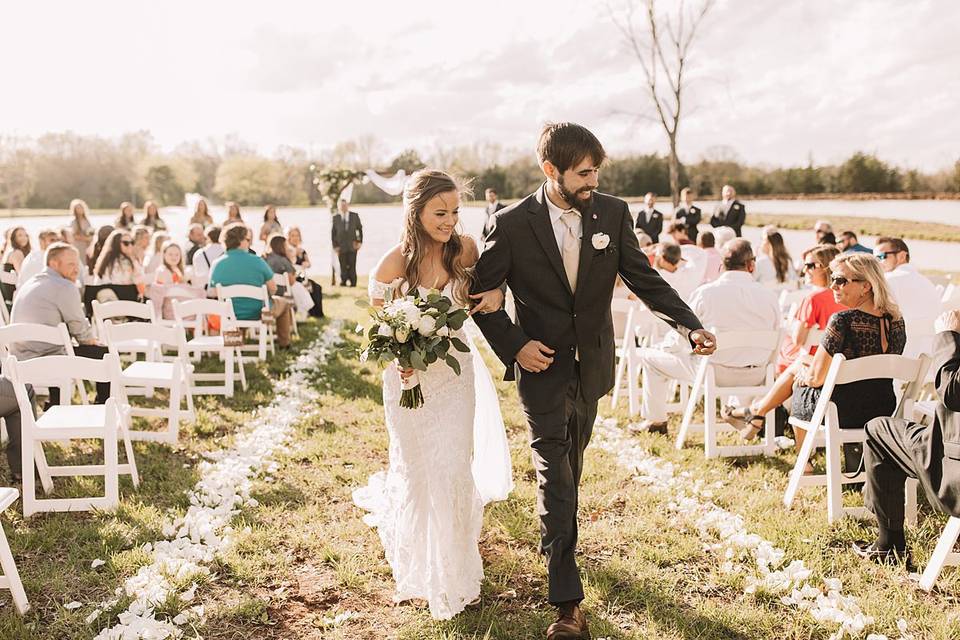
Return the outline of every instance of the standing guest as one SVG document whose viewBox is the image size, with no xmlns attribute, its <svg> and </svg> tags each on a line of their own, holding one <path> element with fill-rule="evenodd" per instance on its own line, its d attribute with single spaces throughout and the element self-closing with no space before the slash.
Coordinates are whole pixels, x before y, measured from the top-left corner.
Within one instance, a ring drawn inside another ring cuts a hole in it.
<svg viewBox="0 0 960 640">
<path fill-rule="evenodd" d="M 654 244 L 659 243 L 659 235 L 662 231 L 663 227 L 663 214 L 655 209 L 656 197 L 654 193 L 648 192 L 644 198 L 644 208 L 639 211 L 636 223 L 635 228 L 640 229 L 649 236 Z"/>
<path fill-rule="evenodd" d="M 128 285 L 137 284 L 142 281 L 142 273 L 134 257 L 133 240 L 129 232 L 122 229 L 116 229 L 110 235 L 96 264 L 95 273 L 100 284 Z"/>
<path fill-rule="evenodd" d="M 153 284 L 158 285 L 166 285 L 179 284 L 185 281 L 184 273 L 185 269 L 182 250 L 178 244 L 168 239 L 162 244 L 160 254 L 163 260 L 154 273 L 153 278 Z"/>
<path fill-rule="evenodd" d="M 45 268 L 44 261 L 44 254 L 47 248 L 55 242 L 61 241 L 61 236 L 56 230 L 50 229 L 44 229 L 39 232 L 38 238 L 39 242 L 39 250 L 31 251 L 22 262 L 18 271 L 18 282 L 17 287 L 22 286 L 24 282 L 41 271 Z"/>
<path fill-rule="evenodd" d="M 363 227 L 359 216 L 355 211 L 350 211 L 348 203 L 345 199 L 341 199 L 338 204 L 339 212 L 333 216 L 332 227 L 332 243 L 334 252 L 338 255 L 340 267 L 340 285 L 355 287 L 357 283 L 356 264 L 357 254 L 363 242 Z"/>
<path fill-rule="evenodd" d="M 134 208 L 131 202 L 124 202 L 120 204 L 119 214 L 113 226 L 118 229 L 130 230 L 136 223 L 134 217 Z"/>
<path fill-rule="evenodd" d="M 205 230 L 205 234 L 209 243 L 194 255 L 193 269 L 194 277 L 199 279 L 208 278 L 213 264 L 225 251 L 225 247 L 220 241 L 221 231 L 221 227 L 217 225 L 210 225 Z"/>
<path fill-rule="evenodd" d="M 154 272 L 162 265 L 162 248 L 165 242 L 170 241 L 170 236 L 163 232 L 154 232 L 151 237 L 150 243 L 152 250 L 144 264 L 143 269 L 143 273 L 148 280 L 152 280 Z"/>
<path fill-rule="evenodd" d="M 842 252 L 846 253 L 853 252 L 872 253 L 873 250 L 859 243 L 856 234 L 852 231 L 841 231 L 839 245 Z"/>
<path fill-rule="evenodd" d="M 134 258 L 142 268 L 145 265 L 150 247 L 150 243 L 152 232 L 148 227 L 141 225 L 137 225 L 130 231 L 134 242 Z"/>
<path fill-rule="evenodd" d="M 671 222 L 667 228 L 667 233 L 671 240 L 678 245 L 691 245 L 695 244 L 689 239 L 685 223 L 679 222 Z"/>
<path fill-rule="evenodd" d="M 485 208 L 485 220 L 481 237 L 484 238 L 487 236 L 492 225 L 492 219 L 493 215 L 505 207 L 499 200 L 497 191 L 493 188 L 487 188 L 485 191 L 485 197 L 487 204 Z"/>
<path fill-rule="evenodd" d="M 82 199 L 73 199 L 70 204 L 70 212 L 73 218 L 70 223 L 71 238 L 69 243 L 76 247 L 81 257 L 86 257 L 88 254 L 88 248 L 93 240 L 94 232 L 93 224 L 89 220 L 89 210 L 87 204 Z"/>
<path fill-rule="evenodd" d="M 933 283 L 910 264 L 910 251 L 902 238 L 882 237 L 877 240 L 874 255 L 879 261 L 894 300 L 903 316 L 908 337 L 904 355 L 915 358 L 921 353 L 929 353 L 932 345 L 933 335 L 933 324 L 940 311 L 941 296 Z"/>
<path fill-rule="evenodd" d="M 263 222 L 259 234 L 260 242 L 266 243 L 271 235 L 282 234 L 282 226 L 278 219 L 277 213 L 275 205 L 268 204 L 265 209 L 263 217 Z"/>
<path fill-rule="evenodd" d="M 806 280 L 812 289 L 801 301 L 795 315 L 791 319 L 792 325 L 782 341 L 777 362 L 777 375 L 781 374 L 793 363 L 804 354 L 801 346 L 805 344 L 811 328 L 825 329 L 832 315 L 847 308 L 836 300 L 829 286 L 830 264 L 839 253 L 836 247 L 829 245 L 818 245 L 804 254 L 803 272 Z M 815 353 L 816 346 L 808 351 L 809 356 Z"/>
<path fill-rule="evenodd" d="M 270 251 L 263 258 L 271 268 L 274 274 L 286 275 L 287 286 L 283 287 L 278 287 L 277 295 L 286 295 L 291 287 L 296 281 L 296 269 L 288 257 L 287 246 L 287 240 L 281 235 L 275 234 L 269 238 L 268 243 Z"/>
<path fill-rule="evenodd" d="M 225 227 L 230 224 L 239 222 L 239 224 L 243 222 L 239 205 L 233 201 L 229 201 L 224 204 L 227 212 L 227 217 L 222 226 Z"/>
<path fill-rule="evenodd" d="M 710 221 L 711 226 L 716 227 L 726 226 L 733 229 L 736 237 L 742 237 L 742 227 L 745 222 L 746 211 L 744 206 L 740 201 L 736 199 L 736 192 L 733 186 L 728 184 L 723 186 L 721 191 L 722 201 L 718 204 Z"/>
<path fill-rule="evenodd" d="M 757 260 L 755 275 L 758 282 L 768 285 L 783 285 L 795 283 L 797 279 L 797 274 L 792 262 L 791 257 L 787 251 L 782 235 L 777 230 L 770 233 L 765 234 L 761 246 L 761 254 Z"/>
<path fill-rule="evenodd" d="M 197 202 L 192 216 L 190 220 L 190 224 L 200 224 L 206 227 L 215 223 L 210 214 L 207 203 L 204 198 L 199 198 Z"/>
<path fill-rule="evenodd" d="M 302 245 L 302 236 L 300 228 L 292 225 L 289 230 L 287 241 L 288 255 L 296 268 L 298 272 L 297 280 L 303 284 L 309 293 L 314 305 L 306 312 L 313 317 L 323 317 L 323 299 L 322 286 L 317 282 L 311 279 L 308 274 L 311 264 L 308 254 Z"/>
<path fill-rule="evenodd" d="M 960 459 L 957 454 L 957 444 L 960 440 L 960 311 L 952 310 L 941 315 L 936 322 L 936 336 L 933 365 L 936 372 L 937 404 L 932 425 L 928 426 L 899 418 L 878 417 L 865 424 L 866 438 L 864 453 L 864 466 L 866 473 L 864 496 L 866 506 L 876 517 L 879 529 L 877 538 L 872 542 L 859 541 L 854 543 L 854 550 L 860 557 L 880 563 L 893 563 L 908 560 L 904 530 L 905 481 L 908 477 L 919 480 L 928 503 L 937 510 L 951 516 L 960 516 Z"/>
<path fill-rule="evenodd" d="M 85 315 L 77 283 L 80 272 L 80 258 L 76 249 L 65 243 L 53 243 L 46 252 L 46 268 L 26 282 L 19 291 L 11 313 L 11 322 L 16 323 L 35 323 L 54 326 L 64 322 L 69 333 L 79 344 L 73 349 L 77 356 L 101 360 L 109 350 L 96 341 L 92 328 Z M 21 360 L 48 355 L 65 355 L 64 347 L 41 342 L 21 342 L 11 344 L 11 354 Z M 110 395 L 110 382 L 97 382 L 96 403 L 103 404 Z M 60 404 L 59 388 L 54 386 L 49 389 L 50 404 Z"/>
<path fill-rule="evenodd" d="M 206 243 L 206 239 L 203 226 L 198 223 L 193 223 L 189 225 L 188 234 L 188 245 L 185 262 L 187 266 L 192 266 L 194 257 L 197 252 L 204 247 Z"/>
<path fill-rule="evenodd" d="M 773 331 L 779 329 L 780 311 L 776 294 L 755 281 L 752 274 L 756 262 L 750 243 L 742 238 L 727 243 L 723 252 L 724 273 L 715 281 L 697 288 L 691 298 L 690 307 L 706 326 L 715 327 L 721 331 Z M 675 332 L 671 332 L 662 344 L 657 347 L 640 349 L 639 355 L 643 376 L 642 414 L 645 420 L 634 427 L 634 431 L 666 434 L 668 393 L 671 380 L 680 380 L 692 383 L 699 360 L 690 350 L 685 341 Z M 737 349 L 730 349 L 712 358 L 719 384 L 726 386 L 760 384 L 765 377 L 767 360 L 771 354 L 753 346 Z"/>
<path fill-rule="evenodd" d="M 699 234 L 697 244 L 705 253 L 707 262 L 704 277 L 704 282 L 710 282 L 719 277 L 722 267 L 722 256 L 715 246 L 715 240 L 714 233 L 710 231 L 705 231 Z"/>
<path fill-rule="evenodd" d="M 144 205 L 144 212 L 145 216 L 142 222 L 142 225 L 147 227 L 154 231 L 164 231 L 168 228 L 164 220 L 160 217 L 158 208 L 155 202 L 151 200 L 147 200 Z"/>
<path fill-rule="evenodd" d="M 277 288 L 273 280 L 274 272 L 262 258 L 249 253 L 250 242 L 247 228 L 241 224 L 231 224 L 224 229 L 225 254 L 216 261 L 210 273 L 210 286 L 223 285 L 246 284 L 258 287 L 265 285 L 272 297 L 272 309 L 276 320 L 277 342 L 281 348 L 289 348 L 292 323 L 292 308 L 284 298 L 276 296 Z M 237 320 L 257 320 L 261 318 L 263 305 L 261 301 L 248 298 L 233 298 L 232 303 Z"/>
<path fill-rule="evenodd" d="M 104 225 L 97 230 L 97 239 L 95 243 L 91 245 L 88 251 L 87 259 L 88 273 L 93 276 L 95 270 L 96 264 L 105 246 L 108 239 L 115 229 L 112 225 Z"/>
<path fill-rule="evenodd" d="M 702 212 L 700 208 L 695 205 L 692 192 L 689 187 L 684 187 L 680 193 L 680 203 L 675 212 L 675 220 L 684 224 L 686 228 L 687 236 L 692 243 L 696 243 L 698 235 L 698 226 L 701 222 Z"/>
<path fill-rule="evenodd" d="M 31 245 L 29 236 L 24 227 L 19 226 L 9 229 L 5 235 L 5 240 L 2 252 L 3 260 L 2 269 L 6 272 L 19 272 L 23 260 L 28 256 L 31 251 Z"/>
</svg>

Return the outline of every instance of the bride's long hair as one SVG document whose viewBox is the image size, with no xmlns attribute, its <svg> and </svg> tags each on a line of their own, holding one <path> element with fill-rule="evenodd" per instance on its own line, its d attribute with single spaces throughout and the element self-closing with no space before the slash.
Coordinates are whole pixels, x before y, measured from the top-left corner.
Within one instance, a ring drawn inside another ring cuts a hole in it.
<svg viewBox="0 0 960 640">
<path fill-rule="evenodd" d="M 436 196 L 443 193 L 456 192 L 462 197 L 469 194 L 469 187 L 443 171 L 426 169 L 414 172 L 406 182 L 403 193 L 404 225 L 401 237 L 401 251 L 406 261 L 404 279 L 409 291 L 421 284 L 419 270 L 425 256 L 425 251 L 429 238 L 423 227 L 420 217 L 427 203 Z M 457 304 L 467 305 L 469 301 L 468 295 L 473 276 L 472 269 L 465 268 L 460 260 L 463 249 L 463 240 L 455 227 L 450 238 L 443 246 L 441 261 L 444 269 L 453 282 L 453 291 L 454 299 Z M 430 287 L 435 283 L 427 283 Z"/>
</svg>

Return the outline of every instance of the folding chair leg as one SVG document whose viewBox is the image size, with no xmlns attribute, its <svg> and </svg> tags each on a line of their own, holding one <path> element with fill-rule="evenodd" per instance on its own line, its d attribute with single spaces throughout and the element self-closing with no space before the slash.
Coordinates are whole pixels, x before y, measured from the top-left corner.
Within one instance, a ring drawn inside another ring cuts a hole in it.
<svg viewBox="0 0 960 640">
<path fill-rule="evenodd" d="M 700 363 L 695 376 L 693 384 L 690 390 L 689 395 L 680 428 L 675 444 L 675 448 L 679 450 L 683 448 L 689 427 L 692 421 L 693 415 L 701 394 L 706 370 L 706 363 Z"/>
<path fill-rule="evenodd" d="M 626 358 L 628 401 L 628 410 L 631 417 L 639 414 L 639 395 L 638 382 L 640 373 L 639 370 L 637 357 L 632 346 L 627 351 Z"/>
<path fill-rule="evenodd" d="M 45 494 L 50 494 L 53 490 L 54 486 L 52 477 L 50 473 L 49 468 L 42 445 L 42 441 L 34 440 L 34 447 L 36 466 L 37 472 L 41 480 L 41 485 Z"/>
<path fill-rule="evenodd" d="M 796 464 L 791 472 L 784 498 L 784 505 L 790 509 L 799 489 L 804 474 L 804 470 L 812 455 L 817 434 L 816 431 L 808 431 L 805 438 L 802 446 L 797 458 Z"/>
<path fill-rule="evenodd" d="M 843 514 L 842 497 L 842 465 L 841 461 L 842 451 L 842 444 L 839 437 L 839 429 L 833 422 L 828 414 L 825 426 L 826 436 L 827 492 L 828 514 L 828 523 L 832 524 L 842 518 Z"/>
<path fill-rule="evenodd" d="M 617 364 L 615 379 L 611 403 L 611 410 L 615 410 L 619 401 L 621 391 L 626 367 L 626 348 L 621 348 L 622 352 Z"/>
<path fill-rule="evenodd" d="M 221 354 L 224 365 L 224 374 L 225 378 L 224 382 L 225 390 L 224 396 L 228 397 L 233 397 L 234 393 L 234 357 L 242 363 L 243 356 L 239 349 L 228 349 Z"/>
<path fill-rule="evenodd" d="M 122 427 L 121 432 L 124 443 L 125 452 L 128 464 L 130 468 L 130 473 L 133 484 L 135 488 L 139 488 L 140 482 L 132 444 L 128 428 Z"/>
<path fill-rule="evenodd" d="M 247 390 L 247 381 L 245 375 L 245 367 L 242 356 L 241 357 L 240 353 L 238 348 L 236 360 L 238 364 L 240 380 L 242 389 L 245 391 Z M 231 388 L 231 396 L 232 394 L 232 386 Z"/>
<path fill-rule="evenodd" d="M 717 405 L 716 407 L 717 399 L 715 395 L 712 377 L 708 373 L 708 378 L 705 383 L 704 388 L 704 431 L 705 453 L 705 458 L 715 458 L 719 456 L 719 452 L 717 446 L 717 426 L 716 421 Z"/>
<path fill-rule="evenodd" d="M 118 431 L 115 429 L 108 429 L 104 441 L 104 463 L 105 501 L 109 508 L 115 508 L 119 503 L 119 488 Z"/>
<path fill-rule="evenodd" d="M 20 576 L 13 557 L 5 534 L 0 527 L 0 565 L 3 571 L 3 579 L 6 583 L 6 587 L 10 590 L 13 601 L 19 614 L 23 615 L 29 610 L 30 606 L 25 593 Z"/>
<path fill-rule="evenodd" d="M 948 559 L 953 552 L 953 548 L 960 534 L 960 518 L 950 517 L 929 561 L 922 575 L 919 582 L 921 588 L 926 591 L 931 591 Z"/>
</svg>

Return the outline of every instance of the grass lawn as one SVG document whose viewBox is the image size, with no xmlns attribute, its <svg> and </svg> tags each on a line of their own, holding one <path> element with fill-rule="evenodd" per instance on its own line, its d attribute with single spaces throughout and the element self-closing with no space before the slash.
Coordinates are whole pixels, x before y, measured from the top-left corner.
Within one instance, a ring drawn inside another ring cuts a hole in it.
<svg viewBox="0 0 960 640">
<path fill-rule="evenodd" d="M 498 382 L 512 450 L 517 487 L 509 500 L 487 507 L 481 547 L 486 572 L 481 601 L 450 622 L 434 622 L 423 605 L 391 603 L 393 582 L 376 533 L 361 522 L 362 512 L 351 503 L 351 491 L 387 464 L 387 436 L 383 425 L 379 369 L 342 357 L 327 364 L 314 380 L 322 400 L 300 423 L 294 445 L 281 459 L 276 482 L 257 484 L 258 507 L 245 510 L 236 529 L 252 528 L 214 568 L 215 576 L 196 592 L 207 609 L 207 623 L 198 633 L 209 639 L 357 639 L 444 640 L 483 638 L 518 640 L 541 638 L 553 614 L 545 602 L 546 572 L 536 549 L 539 527 L 535 512 L 535 485 L 523 415 L 513 386 Z M 731 639 L 827 639 L 834 629 L 767 594 L 745 595 L 743 578 L 720 572 L 722 559 L 704 549 L 704 540 L 667 511 L 666 498 L 642 486 L 609 454 L 593 446 L 588 451 L 581 501 L 580 562 L 588 595 L 584 604 L 594 638 Z M 138 444 L 144 484 L 136 494 L 124 483 L 122 507 L 114 514 L 41 515 L 24 522 L 10 509 L 4 522 L 34 610 L 21 622 L 8 602 L 0 611 L 0 638 L 87 638 L 97 631 L 83 624 L 83 614 L 64 610 L 63 603 L 100 601 L 143 562 L 136 545 L 159 538 L 158 524 L 163 509 L 183 505 L 183 493 L 195 480 L 192 466 L 200 452 L 223 446 L 249 409 L 271 397 L 270 378 L 281 374 L 285 360 L 278 357 L 252 376 L 251 391 L 226 402 L 201 399 L 201 419 L 184 430 L 181 449 Z M 898 638 L 897 619 L 905 618 L 915 639 L 958 638 L 960 572 L 947 568 L 934 595 L 917 590 L 903 569 L 863 565 L 848 549 L 851 540 L 869 536 L 873 527 L 849 520 L 828 527 L 823 490 L 802 491 L 795 510 L 787 511 L 780 505 L 793 455 L 788 452 L 769 459 L 704 461 L 702 449 L 692 445 L 678 453 L 667 438 L 646 435 L 639 442 L 695 479 L 722 483 L 713 500 L 745 519 L 747 528 L 785 550 L 788 559 L 802 559 L 817 577 L 836 577 L 876 622 L 871 631 Z M 926 513 L 907 537 L 920 567 L 926 562 L 946 518 Z M 364 290 L 331 289 L 324 306 L 329 316 L 364 322 L 365 313 L 353 303 Z M 317 333 L 315 323 L 303 327 L 304 341 Z M 94 557 L 108 561 L 104 567 L 89 569 Z M 609 399 L 602 400 L 601 414 L 610 416 Z M 348 323 L 344 338 L 357 342 Z"/>
</svg>

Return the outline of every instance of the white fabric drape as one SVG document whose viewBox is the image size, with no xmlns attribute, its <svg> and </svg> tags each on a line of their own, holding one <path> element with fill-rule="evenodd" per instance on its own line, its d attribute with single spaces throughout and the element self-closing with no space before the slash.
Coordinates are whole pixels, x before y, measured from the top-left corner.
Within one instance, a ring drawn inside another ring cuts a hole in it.
<svg viewBox="0 0 960 640">
<path fill-rule="evenodd" d="M 383 177 L 372 169 L 368 169 L 364 173 L 370 181 L 376 186 L 388 194 L 393 196 L 400 195 L 403 191 L 407 176 L 405 170 L 399 170 L 393 177 Z"/>
</svg>

